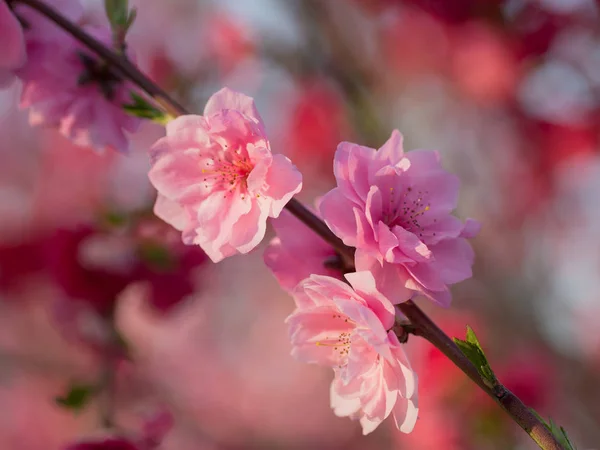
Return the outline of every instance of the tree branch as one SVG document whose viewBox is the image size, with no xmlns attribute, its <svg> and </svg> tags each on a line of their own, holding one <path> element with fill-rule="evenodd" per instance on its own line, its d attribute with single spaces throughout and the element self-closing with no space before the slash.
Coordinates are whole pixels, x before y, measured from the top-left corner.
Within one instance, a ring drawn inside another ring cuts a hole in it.
<svg viewBox="0 0 600 450">
<path fill-rule="evenodd" d="M 485 392 L 501 406 L 504 410 L 542 449 L 550 450 L 565 450 L 551 432 L 527 406 L 509 390 L 499 383 L 492 388 L 486 384 L 475 367 L 452 340 L 414 303 L 410 300 L 397 306 L 410 321 L 413 327 L 413 333 L 424 338 L 437 348 Z"/>
</svg>

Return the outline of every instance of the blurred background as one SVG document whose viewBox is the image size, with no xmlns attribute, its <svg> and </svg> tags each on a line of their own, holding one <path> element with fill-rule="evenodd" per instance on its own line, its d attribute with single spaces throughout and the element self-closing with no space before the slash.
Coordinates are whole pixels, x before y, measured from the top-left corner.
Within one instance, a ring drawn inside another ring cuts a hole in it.
<svg viewBox="0 0 600 450">
<path fill-rule="evenodd" d="M 138 16 L 128 39 L 144 72 L 198 114 L 210 95 L 225 85 L 255 97 L 275 151 L 287 154 L 303 172 L 305 188 L 299 197 L 308 203 L 334 186 L 332 159 L 337 144 L 344 139 L 378 148 L 396 127 L 404 134 L 405 149 L 438 149 L 446 167 L 462 179 L 459 217 L 481 220 L 484 229 L 474 241 L 477 256 L 473 279 L 455 286 L 453 307 L 446 311 L 422 305 L 449 335 L 462 337 L 467 323 L 474 328 L 501 380 L 530 406 L 566 428 L 579 449 L 600 448 L 600 135 L 600 3 L 590 0 L 222 0 L 137 0 Z M 407 346 L 420 379 L 420 419 L 413 434 L 403 436 L 388 420 L 373 434 L 363 438 L 357 424 L 334 416 L 329 407 L 330 370 L 293 361 L 283 320 L 294 308 L 261 261 L 265 243 L 249 255 L 211 264 L 198 248 L 183 247 L 177 234 L 151 214 L 155 194 L 147 179 L 147 149 L 165 131 L 148 122 L 132 138 L 132 155 L 100 154 L 73 145 L 51 130 L 32 129 L 18 107 L 19 84 L 0 92 L 0 448 L 4 450 L 59 450 L 69 441 L 97 433 L 105 406 L 100 395 L 77 415 L 54 402 L 74 383 L 94 384 L 105 373 L 113 373 L 115 424 L 134 433 L 153 411 L 169 410 L 175 423 L 160 448 L 165 450 L 310 449 L 460 449 L 495 450 L 536 448 L 527 436 L 428 343 L 412 336 Z M 114 323 L 133 360 L 113 362 Z M 102 1 L 87 0 L 89 22 L 104 22 Z"/>
</svg>

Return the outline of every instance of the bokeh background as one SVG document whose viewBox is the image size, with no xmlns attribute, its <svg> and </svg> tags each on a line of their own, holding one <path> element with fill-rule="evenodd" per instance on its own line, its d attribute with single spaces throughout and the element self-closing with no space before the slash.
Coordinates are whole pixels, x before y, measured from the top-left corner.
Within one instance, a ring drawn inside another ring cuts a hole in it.
<svg viewBox="0 0 600 450">
<path fill-rule="evenodd" d="M 396 127 L 405 135 L 405 149 L 438 149 L 446 167 L 462 178 L 459 217 L 481 220 L 484 229 L 474 241 L 477 256 L 473 279 L 455 286 L 453 307 L 445 311 L 423 305 L 450 336 L 463 336 L 467 323 L 475 329 L 499 378 L 531 407 L 565 427 L 580 450 L 600 447 L 600 3 L 590 0 L 225 0 L 137 0 L 138 17 L 128 39 L 142 69 L 190 109 L 200 113 L 208 96 L 225 85 L 255 97 L 275 150 L 287 154 L 305 175 L 301 199 L 309 203 L 333 186 L 332 159 L 337 143 L 345 139 L 378 148 Z M 135 433 L 143 417 L 166 407 L 175 424 L 161 446 L 166 450 L 317 449 L 515 450 L 536 448 L 526 435 L 429 344 L 412 336 L 407 346 L 420 378 L 420 419 L 413 434 L 403 435 L 388 422 L 365 438 L 356 423 L 334 417 L 329 408 L 330 370 L 293 361 L 283 319 L 294 306 L 262 263 L 264 244 L 249 255 L 211 264 L 198 249 L 182 247 L 176 234 L 150 214 L 155 194 L 147 179 L 147 149 L 164 131 L 159 125 L 148 123 L 133 137 L 131 155 L 101 154 L 72 145 L 52 130 L 32 129 L 18 106 L 19 84 L 0 92 L 0 448 L 4 450 L 58 450 L 71 440 L 99 433 L 102 397 L 77 414 L 57 406 L 54 400 L 73 383 L 94 383 L 105 371 L 113 319 L 133 358 L 113 365 L 116 424 Z M 88 0 L 88 21 L 103 22 L 101 1 Z"/>
</svg>

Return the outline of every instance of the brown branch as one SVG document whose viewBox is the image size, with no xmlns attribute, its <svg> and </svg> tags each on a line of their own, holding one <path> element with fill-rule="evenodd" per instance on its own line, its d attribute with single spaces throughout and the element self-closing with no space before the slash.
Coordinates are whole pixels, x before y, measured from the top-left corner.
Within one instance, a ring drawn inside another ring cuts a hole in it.
<svg viewBox="0 0 600 450">
<path fill-rule="evenodd" d="M 501 406 L 504 410 L 542 449 L 550 450 L 565 450 L 551 432 L 527 406 L 517 397 L 500 383 L 493 387 L 487 385 L 475 367 L 452 340 L 412 301 L 408 301 L 397 306 L 410 321 L 413 328 L 413 333 L 424 338 L 437 348 L 485 392 Z"/>
<path fill-rule="evenodd" d="M 518 425 L 522 427 L 541 448 L 547 450 L 566 450 L 557 440 L 546 426 L 512 393 L 500 384 L 489 388 L 475 367 L 466 357 L 452 340 L 415 304 L 410 300 L 397 306 L 411 322 L 411 332 L 427 340 L 438 349 L 460 369 L 476 384 L 496 401 Z M 101 57 L 123 76 L 142 89 L 170 114 L 177 116 L 190 113 L 141 72 L 128 60 L 113 52 L 49 6 L 38 0 L 11 0 L 15 3 L 23 3 L 35 9 L 69 33 Z M 288 210 L 335 248 L 347 267 L 352 267 L 355 249 L 347 246 L 332 232 L 323 221 L 296 199 L 292 199 L 286 206 Z"/>
</svg>

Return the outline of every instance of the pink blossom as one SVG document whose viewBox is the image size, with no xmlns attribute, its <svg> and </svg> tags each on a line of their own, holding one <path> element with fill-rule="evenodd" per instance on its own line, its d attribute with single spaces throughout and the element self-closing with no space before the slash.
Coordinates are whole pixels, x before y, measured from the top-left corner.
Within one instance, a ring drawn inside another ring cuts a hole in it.
<svg viewBox="0 0 600 450">
<path fill-rule="evenodd" d="M 109 70 L 105 64 L 76 40 L 55 26 L 49 27 L 48 22 L 37 13 L 24 6 L 17 10 L 30 26 L 25 33 L 28 58 L 27 64 L 16 72 L 23 82 L 21 107 L 29 109 L 30 124 L 57 128 L 61 133 L 77 145 L 94 147 L 100 151 L 110 147 L 120 151 L 128 151 L 128 140 L 125 132 L 134 132 L 140 124 L 140 119 L 129 115 L 123 110 L 122 105 L 131 102 L 130 95 L 131 85 Z M 83 29 L 107 45 L 111 45 L 111 33 L 108 28 L 83 25 Z M 64 11 L 77 18 L 80 7 L 78 3 L 61 1 L 70 7 Z"/>
<path fill-rule="evenodd" d="M 377 280 L 378 289 L 396 304 L 407 300 L 418 293 L 424 294 L 440 305 L 448 306 L 452 298 L 448 286 L 471 277 L 474 252 L 465 238 L 475 236 L 480 224 L 470 219 L 463 223 L 451 214 L 457 205 L 459 182 L 458 178 L 442 169 L 437 151 L 417 150 L 405 154 L 402 148 L 402 135 L 395 129 L 389 140 L 378 150 L 346 142 L 340 144 L 335 154 L 334 170 L 338 186 L 326 194 L 319 205 L 321 214 L 330 229 L 348 245 L 356 247 L 355 263 L 357 270 L 370 270 Z"/>
<path fill-rule="evenodd" d="M 255 107 L 253 99 L 237 92 L 224 88 L 212 96 L 205 107 L 204 116 L 190 115 L 180 117 L 167 124 L 165 137 L 159 140 L 151 149 L 152 168 L 148 176 L 159 193 L 154 210 L 158 216 L 182 232 L 185 244 L 198 244 L 215 263 L 236 253 L 248 253 L 264 238 L 267 217 L 278 217 L 284 206 L 302 187 L 301 175 L 288 158 L 280 154 L 272 155 L 262 120 Z"/>
<path fill-rule="evenodd" d="M 21 26 L 17 19 L 12 13 L 5 1 L 0 0 L 0 88 L 4 88 L 10 84 L 14 78 L 13 71 L 19 68 L 25 63 L 26 59 L 25 43 Z"/>
<path fill-rule="evenodd" d="M 331 387 L 331 405 L 336 415 L 360 420 L 364 434 L 371 433 L 391 412 L 399 429 L 406 434 L 412 430 L 417 418 L 417 379 L 394 332 L 390 331 L 395 321 L 394 306 L 375 288 L 375 280 L 370 272 L 358 272 L 345 275 L 352 287 L 341 281 L 330 277 L 314 275 L 298 284 L 294 291 L 296 309 L 286 320 L 289 326 L 292 345 L 292 355 L 305 362 L 323 364 L 334 368 L 335 378 Z"/>
<path fill-rule="evenodd" d="M 325 275 L 336 277 L 341 277 L 341 271 L 326 264 L 336 264 L 336 253 L 332 246 L 327 243 L 312 230 L 302 223 L 287 211 L 283 211 L 279 217 L 271 222 L 277 234 L 270 242 L 264 254 L 264 261 L 284 289 L 291 290 L 301 281 L 312 274 Z"/>
</svg>

